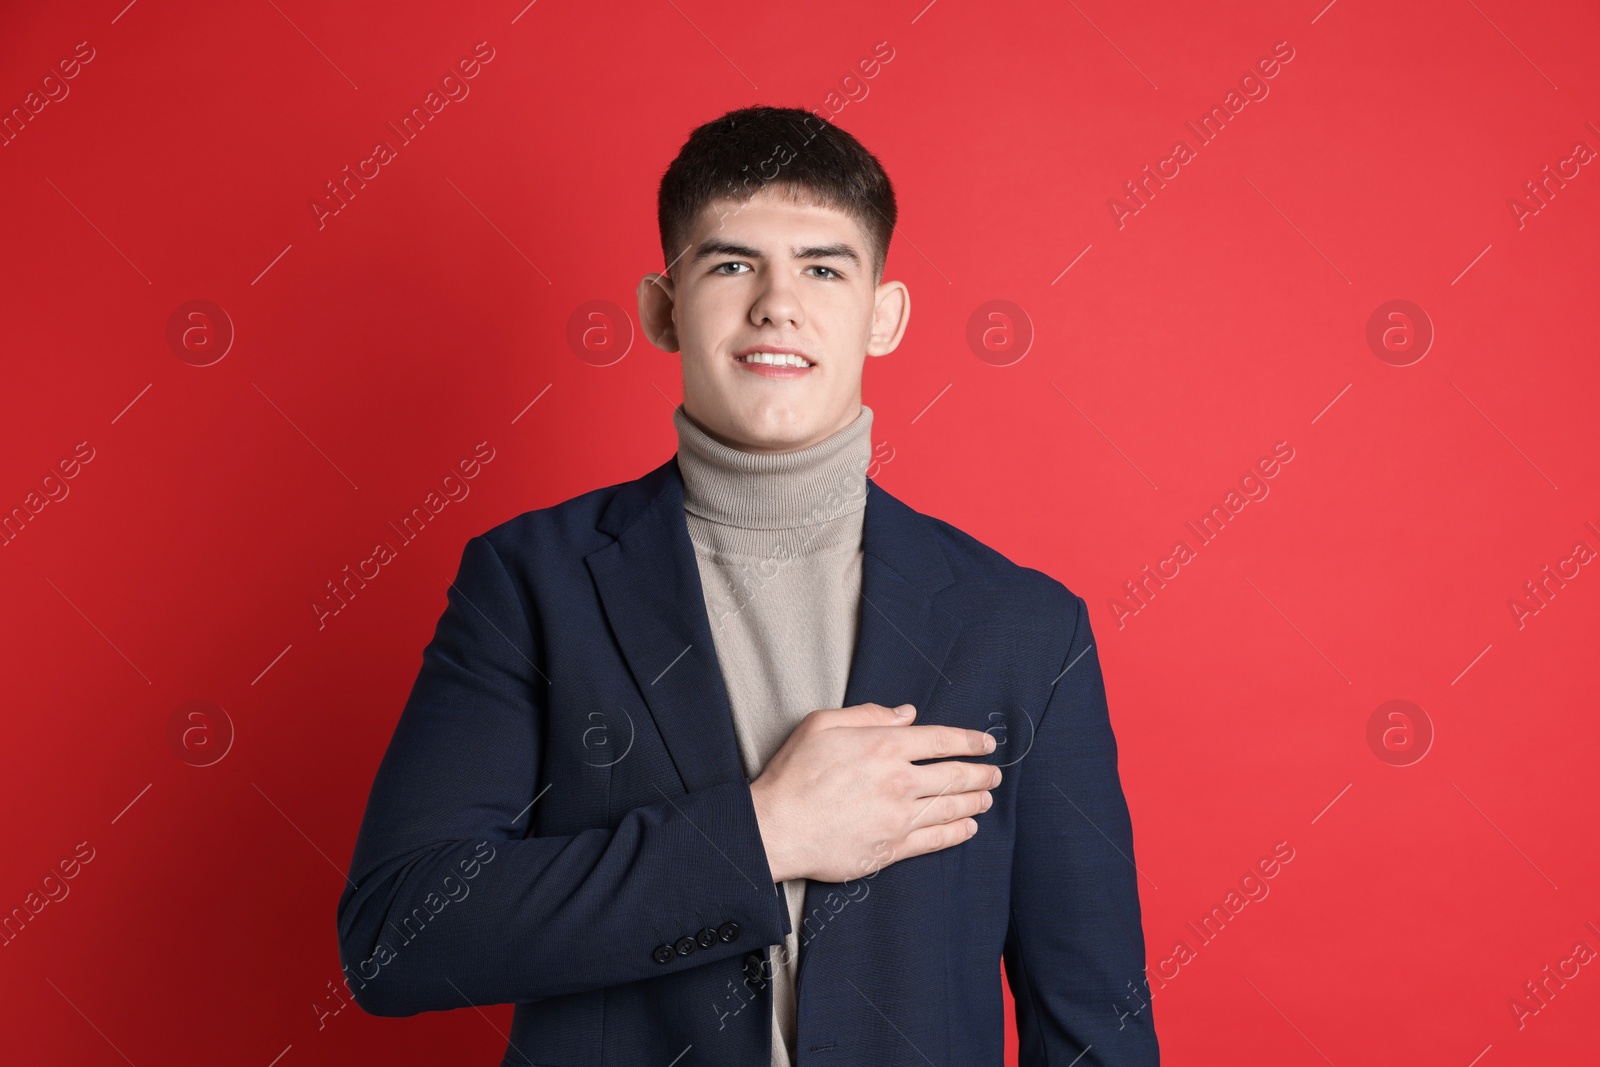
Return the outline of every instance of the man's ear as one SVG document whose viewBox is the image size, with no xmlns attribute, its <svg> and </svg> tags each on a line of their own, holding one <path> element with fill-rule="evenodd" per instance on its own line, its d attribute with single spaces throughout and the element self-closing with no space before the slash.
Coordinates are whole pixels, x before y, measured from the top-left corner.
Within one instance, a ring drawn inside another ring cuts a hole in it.
<svg viewBox="0 0 1600 1067">
<path fill-rule="evenodd" d="M 637 290 L 639 318 L 644 333 L 652 344 L 665 352 L 677 352 L 680 347 L 673 315 L 675 304 L 675 287 L 670 275 L 651 272 L 642 277 Z"/>
<path fill-rule="evenodd" d="M 901 281 L 883 282 L 877 287 L 866 353 L 869 357 L 885 355 L 896 349 L 907 327 L 910 313 L 909 288 Z"/>
</svg>

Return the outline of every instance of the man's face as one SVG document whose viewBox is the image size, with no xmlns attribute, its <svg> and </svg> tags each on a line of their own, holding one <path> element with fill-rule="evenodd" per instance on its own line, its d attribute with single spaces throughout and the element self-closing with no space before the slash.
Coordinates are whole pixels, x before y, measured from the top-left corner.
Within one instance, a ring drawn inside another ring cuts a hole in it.
<svg viewBox="0 0 1600 1067">
<path fill-rule="evenodd" d="M 909 315 L 909 296 L 903 282 L 876 283 L 866 234 L 850 216 L 828 207 L 789 200 L 786 190 L 769 185 L 745 202 L 718 200 L 707 207 L 689 238 L 689 248 L 669 267 L 670 277 L 648 274 L 639 288 L 640 316 L 648 337 L 660 348 L 681 353 L 685 412 L 702 430 L 728 446 L 751 452 L 785 452 L 813 445 L 854 421 L 860 413 L 864 358 L 888 353 L 898 345 Z M 741 358 L 753 353 L 785 351 L 801 355 L 811 367 L 769 366 Z"/>
</svg>

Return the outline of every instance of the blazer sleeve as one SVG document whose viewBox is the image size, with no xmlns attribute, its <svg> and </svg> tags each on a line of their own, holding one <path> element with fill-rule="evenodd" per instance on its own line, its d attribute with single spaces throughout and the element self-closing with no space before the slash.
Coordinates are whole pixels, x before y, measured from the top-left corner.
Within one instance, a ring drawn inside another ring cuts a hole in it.
<svg viewBox="0 0 1600 1067">
<path fill-rule="evenodd" d="M 1020 762 L 1009 927 L 1002 956 L 1015 1005 L 1021 1067 L 1074 1063 L 1082 1067 L 1156 1067 L 1160 1061 L 1145 976 L 1145 955 L 1131 824 L 1117 769 L 1117 747 L 1109 719 L 1105 688 L 1085 602 L 1076 595 L 1071 638 L 1030 749 Z"/>
<path fill-rule="evenodd" d="M 448 599 L 372 786 L 337 912 L 339 948 L 347 983 L 358 1005 L 374 1015 L 401 1016 L 474 1004 L 525 1002 L 668 975 L 782 941 L 791 928 L 787 908 L 773 883 L 746 779 L 687 793 L 678 788 L 624 815 L 616 826 L 563 835 L 527 836 L 537 796 L 563 783 L 540 780 L 540 749 L 548 691 L 534 638 L 536 625 L 493 545 L 481 535 L 467 541 Z M 657 962 L 657 946 L 730 922 L 738 924 L 738 937 Z"/>
</svg>

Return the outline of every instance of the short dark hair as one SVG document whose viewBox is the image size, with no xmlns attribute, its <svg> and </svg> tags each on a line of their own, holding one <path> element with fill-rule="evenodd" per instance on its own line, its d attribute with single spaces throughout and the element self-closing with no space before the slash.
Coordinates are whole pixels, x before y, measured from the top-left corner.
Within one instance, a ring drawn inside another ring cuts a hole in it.
<svg viewBox="0 0 1600 1067">
<path fill-rule="evenodd" d="M 757 106 L 733 110 L 694 129 L 662 177 L 658 189 L 658 224 L 667 273 L 684 253 L 689 233 L 705 207 L 719 197 L 743 201 L 770 185 L 779 186 L 794 200 L 810 200 L 852 216 L 868 237 L 876 279 L 881 280 L 897 212 L 892 184 L 878 160 L 849 133 L 804 109 Z"/>
</svg>

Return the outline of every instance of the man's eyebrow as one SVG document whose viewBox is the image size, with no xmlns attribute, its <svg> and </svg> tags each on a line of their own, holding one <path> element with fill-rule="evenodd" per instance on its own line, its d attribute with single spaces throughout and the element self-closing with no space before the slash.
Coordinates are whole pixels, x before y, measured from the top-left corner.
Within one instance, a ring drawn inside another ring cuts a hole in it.
<svg viewBox="0 0 1600 1067">
<path fill-rule="evenodd" d="M 849 243 L 838 242 L 831 244 L 792 248 L 791 253 L 795 259 L 838 259 L 847 261 L 856 266 L 860 265 L 861 257 Z M 693 262 L 720 256 L 730 256 L 759 260 L 765 258 L 759 250 L 735 242 L 716 240 L 709 240 L 700 244 L 693 257 Z"/>
</svg>

